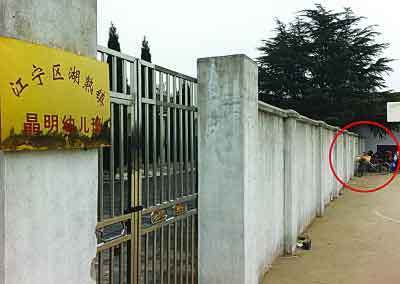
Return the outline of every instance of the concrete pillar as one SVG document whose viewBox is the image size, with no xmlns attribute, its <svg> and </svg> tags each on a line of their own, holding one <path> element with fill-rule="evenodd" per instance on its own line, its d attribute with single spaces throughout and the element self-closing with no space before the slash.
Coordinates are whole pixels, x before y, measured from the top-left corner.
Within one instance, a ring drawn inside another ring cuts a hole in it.
<svg viewBox="0 0 400 284">
<path fill-rule="evenodd" d="M 259 270 L 257 259 L 257 219 L 262 217 L 257 215 L 260 203 L 257 198 L 256 189 L 257 161 L 257 126 L 258 122 L 257 79 L 257 66 L 252 60 L 242 54 L 222 57 L 204 58 L 198 60 L 198 91 L 200 122 L 199 131 L 199 192 L 199 283 L 204 284 L 228 283 L 233 284 L 258 284 L 261 276 Z"/>
<path fill-rule="evenodd" d="M 297 196 L 298 192 L 296 186 L 296 135 L 297 121 L 296 117 L 300 115 L 293 111 L 289 111 L 287 117 L 284 122 L 284 135 L 285 139 L 284 144 L 284 217 L 284 253 L 291 255 L 295 253 L 297 241 L 298 219 L 298 207 L 297 202 L 298 198 Z"/>
<path fill-rule="evenodd" d="M 323 127 L 324 123 L 320 121 L 320 125 L 318 127 L 318 137 L 317 141 L 318 149 L 317 155 L 319 163 L 316 163 L 316 173 L 317 201 L 317 216 L 321 218 L 324 214 L 325 205 L 324 196 L 324 189 L 323 185 L 325 169 L 324 171 L 324 164 L 325 150 L 324 143 L 325 139 L 324 135 L 325 131 Z"/>
<path fill-rule="evenodd" d="M 339 152 L 341 148 L 340 145 L 341 142 L 339 138 L 334 145 L 333 156 L 333 165 L 337 175 L 340 176 L 340 170 L 338 166 L 339 164 Z M 333 180 L 334 180 L 333 184 L 333 188 L 332 192 L 333 192 L 331 199 L 331 201 L 336 198 L 338 197 L 338 188 L 340 185 L 340 184 L 334 176 L 332 175 Z M 338 127 L 335 132 L 334 130 L 333 137 L 334 137 L 339 129 Z"/>
<path fill-rule="evenodd" d="M 355 155 L 354 150 L 354 144 L 355 138 L 353 134 L 350 137 L 350 145 L 349 143 L 350 151 L 351 155 L 349 159 L 349 168 L 350 178 L 352 178 L 354 174 L 354 159 Z"/>
<path fill-rule="evenodd" d="M 8 153 L 0 153 L 0 284 L 75 283 L 95 283 L 92 264 L 96 253 L 95 227 L 97 216 L 97 165 L 98 161 L 97 150 L 88 151 L 55 151 Z M 97 37 L 97 0 L 73 1 L 27 0 L 0 0 L 0 35 L 60 48 L 84 55 L 94 57 L 96 53 Z"/>
<path fill-rule="evenodd" d="M 358 143 L 359 137 L 357 134 L 355 137 L 354 135 L 353 146 L 353 161 L 352 166 L 353 164 L 353 171 L 352 169 L 353 175 L 352 173 L 353 177 L 356 173 L 357 165 L 356 158 L 358 154 L 359 156 L 358 147 Z"/>
<path fill-rule="evenodd" d="M 342 180 L 347 183 L 349 180 L 348 164 L 349 158 L 349 144 L 348 146 L 349 140 L 349 135 L 347 131 L 346 131 L 342 134 L 343 138 L 343 151 L 342 155 L 343 167 L 343 176 L 340 178 L 344 179 Z M 341 184 L 339 191 L 339 195 L 343 195 L 344 193 L 344 188 Z"/>
<path fill-rule="evenodd" d="M 351 142 L 350 141 L 351 138 L 349 133 L 347 131 L 346 136 L 345 144 L 346 166 L 346 181 L 347 183 L 350 179 L 350 160 L 351 156 L 350 145 Z"/>
</svg>

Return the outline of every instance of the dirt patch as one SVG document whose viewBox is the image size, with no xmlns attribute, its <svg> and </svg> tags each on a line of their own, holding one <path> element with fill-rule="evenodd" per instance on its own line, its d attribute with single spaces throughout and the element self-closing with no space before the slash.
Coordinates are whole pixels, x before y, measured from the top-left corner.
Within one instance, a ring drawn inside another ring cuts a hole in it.
<svg viewBox="0 0 400 284">
<path fill-rule="evenodd" d="M 398 267 L 400 260 L 400 182 L 398 177 L 389 187 L 375 193 L 357 193 L 345 190 L 344 195 L 335 200 L 325 211 L 325 217 L 317 218 L 308 231 L 312 238 L 312 251 L 298 250 L 298 257 L 293 258 L 281 257 L 274 263 L 264 279 L 264 284 L 359 284 L 374 284 L 378 283 L 393 284 L 400 284 L 400 271 Z M 372 187 L 382 184 L 389 176 L 366 176 L 361 178 L 354 178 L 350 183 Z"/>
</svg>

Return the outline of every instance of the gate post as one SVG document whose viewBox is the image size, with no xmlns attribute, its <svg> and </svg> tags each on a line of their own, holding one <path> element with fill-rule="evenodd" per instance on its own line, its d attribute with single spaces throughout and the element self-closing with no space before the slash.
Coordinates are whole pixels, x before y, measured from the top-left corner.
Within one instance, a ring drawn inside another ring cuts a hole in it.
<svg viewBox="0 0 400 284">
<path fill-rule="evenodd" d="M 199 277 L 199 283 L 206 284 L 228 283 L 233 284 L 258 284 L 259 267 L 257 267 L 257 213 L 260 207 L 256 192 L 257 156 L 258 108 L 257 80 L 258 76 L 256 63 L 244 55 L 233 55 L 220 57 L 204 58 L 198 60 L 198 94 L 200 119 L 199 124 Z"/>
<path fill-rule="evenodd" d="M 96 254 L 95 228 L 97 219 L 97 180 L 98 158 L 97 149 L 85 151 L 81 150 L 10 153 L 0 153 L 0 284 L 71 283 L 95 283 L 92 262 Z M 60 48 L 91 57 L 96 57 L 97 35 L 97 0 L 73 1 L 27 0 L 1 0 L 0 5 L 0 36 L 18 39 Z"/>
</svg>

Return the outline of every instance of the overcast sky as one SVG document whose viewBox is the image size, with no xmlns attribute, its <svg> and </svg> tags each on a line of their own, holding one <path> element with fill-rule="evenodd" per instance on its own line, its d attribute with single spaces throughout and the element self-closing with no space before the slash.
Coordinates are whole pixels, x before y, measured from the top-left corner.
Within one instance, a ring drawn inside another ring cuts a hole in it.
<svg viewBox="0 0 400 284">
<path fill-rule="evenodd" d="M 108 37 L 108 29 L 111 22 L 115 24 L 119 34 L 122 51 L 136 57 L 140 57 L 140 46 L 144 35 L 149 39 L 153 63 L 196 77 L 196 60 L 201 57 L 216 56 L 239 53 L 243 53 L 253 58 L 259 55 L 257 48 L 262 40 L 273 35 L 274 19 L 278 18 L 286 22 L 292 20 L 296 11 L 312 7 L 315 1 L 305 0 L 248 0 L 244 1 L 226 0 L 143 0 L 139 1 L 127 0 L 98 0 L 98 40 L 99 44 L 106 46 Z M 330 9 L 341 9 L 345 7 L 351 7 L 356 14 L 367 17 L 365 24 L 379 24 L 377 30 L 383 34 L 380 39 L 391 44 L 385 55 L 395 59 L 400 58 L 400 34 L 399 29 L 400 5 L 394 0 L 323 0 L 318 2 Z M 387 81 L 388 88 L 400 91 L 400 61 L 396 61 L 391 64 L 394 71 L 388 76 Z"/>
</svg>

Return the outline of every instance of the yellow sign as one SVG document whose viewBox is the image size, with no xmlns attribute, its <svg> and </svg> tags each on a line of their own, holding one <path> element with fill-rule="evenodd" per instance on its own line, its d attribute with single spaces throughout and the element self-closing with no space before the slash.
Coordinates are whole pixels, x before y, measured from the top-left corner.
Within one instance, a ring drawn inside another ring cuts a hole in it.
<svg viewBox="0 0 400 284">
<path fill-rule="evenodd" d="M 76 55 L 62 50 L 29 43 L 13 39 L 0 37 L 0 56 L 1 60 L 0 79 L 0 149 L 7 151 L 82 148 L 91 148 L 109 145 L 110 126 L 110 111 L 108 65 L 91 58 Z"/>
</svg>

